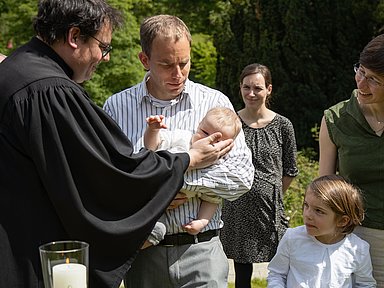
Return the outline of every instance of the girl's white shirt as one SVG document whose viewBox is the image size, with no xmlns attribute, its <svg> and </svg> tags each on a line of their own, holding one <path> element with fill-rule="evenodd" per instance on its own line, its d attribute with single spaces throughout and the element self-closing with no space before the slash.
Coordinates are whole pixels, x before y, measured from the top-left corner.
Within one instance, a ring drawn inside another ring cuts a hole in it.
<svg viewBox="0 0 384 288">
<path fill-rule="evenodd" d="M 349 234 L 342 240 L 334 244 L 325 244 L 318 241 L 315 237 L 308 235 L 305 225 L 294 228 L 289 228 L 281 240 L 278 247 L 276 254 L 270 262 L 268 266 L 269 273 L 267 279 L 269 288 L 277 288 L 281 287 L 294 288 L 298 287 L 317 288 L 329 288 L 376 287 L 376 282 L 372 275 L 372 267 L 371 258 L 369 252 L 369 244 L 354 234 Z"/>
</svg>

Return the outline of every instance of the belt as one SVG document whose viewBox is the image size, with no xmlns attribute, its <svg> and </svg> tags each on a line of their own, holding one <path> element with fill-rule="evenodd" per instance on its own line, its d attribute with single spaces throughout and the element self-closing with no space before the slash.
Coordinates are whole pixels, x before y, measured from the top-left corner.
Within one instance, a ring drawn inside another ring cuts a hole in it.
<svg viewBox="0 0 384 288">
<path fill-rule="evenodd" d="M 164 239 L 157 245 L 166 246 L 175 246 L 191 244 L 195 244 L 197 243 L 209 241 L 214 237 L 219 235 L 219 230 L 209 230 L 204 232 L 193 235 L 186 233 L 182 233 L 167 235 L 164 236 Z"/>
</svg>

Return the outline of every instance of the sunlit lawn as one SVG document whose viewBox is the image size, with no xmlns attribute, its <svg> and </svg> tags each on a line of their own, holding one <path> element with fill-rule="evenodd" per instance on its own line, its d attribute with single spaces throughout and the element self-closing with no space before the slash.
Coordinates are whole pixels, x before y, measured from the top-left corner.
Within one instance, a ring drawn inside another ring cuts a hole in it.
<svg viewBox="0 0 384 288">
<path fill-rule="evenodd" d="M 252 282 L 252 288 L 263 288 L 267 287 L 267 283 L 266 279 L 253 279 Z M 228 288 L 233 288 L 235 287 L 234 283 L 229 283 L 228 286 Z"/>
<path fill-rule="evenodd" d="M 265 279 L 253 279 L 252 282 L 252 288 L 263 288 L 267 287 L 267 283 Z M 228 288 L 235 288 L 235 287 L 234 283 L 229 283 L 228 286 Z M 120 288 L 124 288 L 123 282 L 120 287 Z"/>
</svg>

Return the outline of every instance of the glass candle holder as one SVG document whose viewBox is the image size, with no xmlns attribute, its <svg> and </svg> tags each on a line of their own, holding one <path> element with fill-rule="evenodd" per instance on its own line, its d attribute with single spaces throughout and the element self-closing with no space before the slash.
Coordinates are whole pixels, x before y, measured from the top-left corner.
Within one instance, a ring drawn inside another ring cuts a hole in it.
<svg viewBox="0 0 384 288">
<path fill-rule="evenodd" d="M 88 265 L 89 244 L 81 241 L 71 241 L 60 241 L 47 243 L 39 247 L 40 257 L 42 268 L 43 279 L 45 288 L 88 288 Z"/>
</svg>

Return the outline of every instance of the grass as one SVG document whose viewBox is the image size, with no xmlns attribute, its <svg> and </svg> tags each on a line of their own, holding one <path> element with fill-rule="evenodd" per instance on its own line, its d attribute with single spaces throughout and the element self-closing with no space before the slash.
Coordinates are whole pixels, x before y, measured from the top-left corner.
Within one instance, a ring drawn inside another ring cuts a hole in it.
<svg viewBox="0 0 384 288">
<path fill-rule="evenodd" d="M 267 287 L 267 283 L 266 279 L 253 279 L 251 285 L 252 288 L 263 288 Z M 228 288 L 235 288 L 235 287 L 234 283 L 229 283 L 228 286 Z"/>
<path fill-rule="evenodd" d="M 267 283 L 266 279 L 253 279 L 251 285 L 252 288 L 263 288 L 267 287 Z M 228 288 L 235 288 L 235 284 L 233 283 L 228 283 Z M 122 281 L 120 288 L 124 288 L 123 282 Z"/>
</svg>

